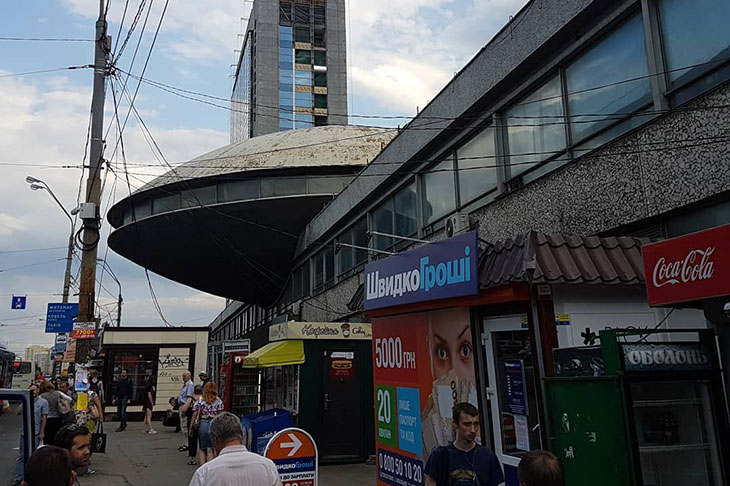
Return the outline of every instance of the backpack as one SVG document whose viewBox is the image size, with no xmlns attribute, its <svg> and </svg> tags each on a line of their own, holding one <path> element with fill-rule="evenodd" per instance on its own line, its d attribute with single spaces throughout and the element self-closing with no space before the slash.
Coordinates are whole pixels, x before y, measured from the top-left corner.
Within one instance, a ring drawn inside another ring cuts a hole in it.
<svg viewBox="0 0 730 486">
<path fill-rule="evenodd" d="M 58 405 L 57 407 L 60 415 L 65 416 L 73 411 L 73 402 L 70 400 L 61 396 L 58 400 Z"/>
</svg>

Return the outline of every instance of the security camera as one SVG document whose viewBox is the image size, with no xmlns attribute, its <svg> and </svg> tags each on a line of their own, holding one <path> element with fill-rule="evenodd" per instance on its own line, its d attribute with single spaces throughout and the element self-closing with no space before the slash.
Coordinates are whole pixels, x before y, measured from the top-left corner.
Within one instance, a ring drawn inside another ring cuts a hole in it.
<svg viewBox="0 0 730 486">
<path fill-rule="evenodd" d="M 726 317 L 730 318 L 730 301 L 729 301 L 724 304 L 723 308 L 724 314 L 725 312 Z"/>
</svg>

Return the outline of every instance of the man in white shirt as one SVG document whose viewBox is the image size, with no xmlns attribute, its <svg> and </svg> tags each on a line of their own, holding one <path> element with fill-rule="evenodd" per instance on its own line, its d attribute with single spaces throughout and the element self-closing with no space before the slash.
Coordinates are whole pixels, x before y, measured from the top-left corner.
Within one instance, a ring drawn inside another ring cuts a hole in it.
<svg viewBox="0 0 730 486">
<path fill-rule="evenodd" d="M 213 419 L 210 426 L 217 457 L 201 466 L 194 475 L 189 486 L 282 486 L 276 467 L 271 460 L 247 451 L 243 443 L 243 433 L 240 418 L 228 412 L 222 412 Z"/>
</svg>

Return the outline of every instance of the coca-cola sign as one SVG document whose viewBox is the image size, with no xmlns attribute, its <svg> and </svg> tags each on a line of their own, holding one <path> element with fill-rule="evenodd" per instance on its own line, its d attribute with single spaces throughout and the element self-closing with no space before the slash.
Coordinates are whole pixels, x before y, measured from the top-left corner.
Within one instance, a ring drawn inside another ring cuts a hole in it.
<svg viewBox="0 0 730 486">
<path fill-rule="evenodd" d="M 649 302 L 653 306 L 685 302 L 726 295 L 730 295 L 730 224 L 715 228 L 647 245 L 642 248 Z"/>
</svg>

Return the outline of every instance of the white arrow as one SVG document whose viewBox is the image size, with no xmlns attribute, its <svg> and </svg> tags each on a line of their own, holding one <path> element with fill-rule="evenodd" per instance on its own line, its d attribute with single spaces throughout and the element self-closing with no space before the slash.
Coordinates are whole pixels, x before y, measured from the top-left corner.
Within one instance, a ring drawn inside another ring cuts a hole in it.
<svg viewBox="0 0 730 486">
<path fill-rule="evenodd" d="M 279 446 L 282 448 L 291 448 L 291 450 L 288 454 L 288 457 L 292 457 L 299 449 L 302 445 L 302 443 L 293 433 L 287 433 L 288 436 L 293 442 L 283 443 Z"/>
</svg>

